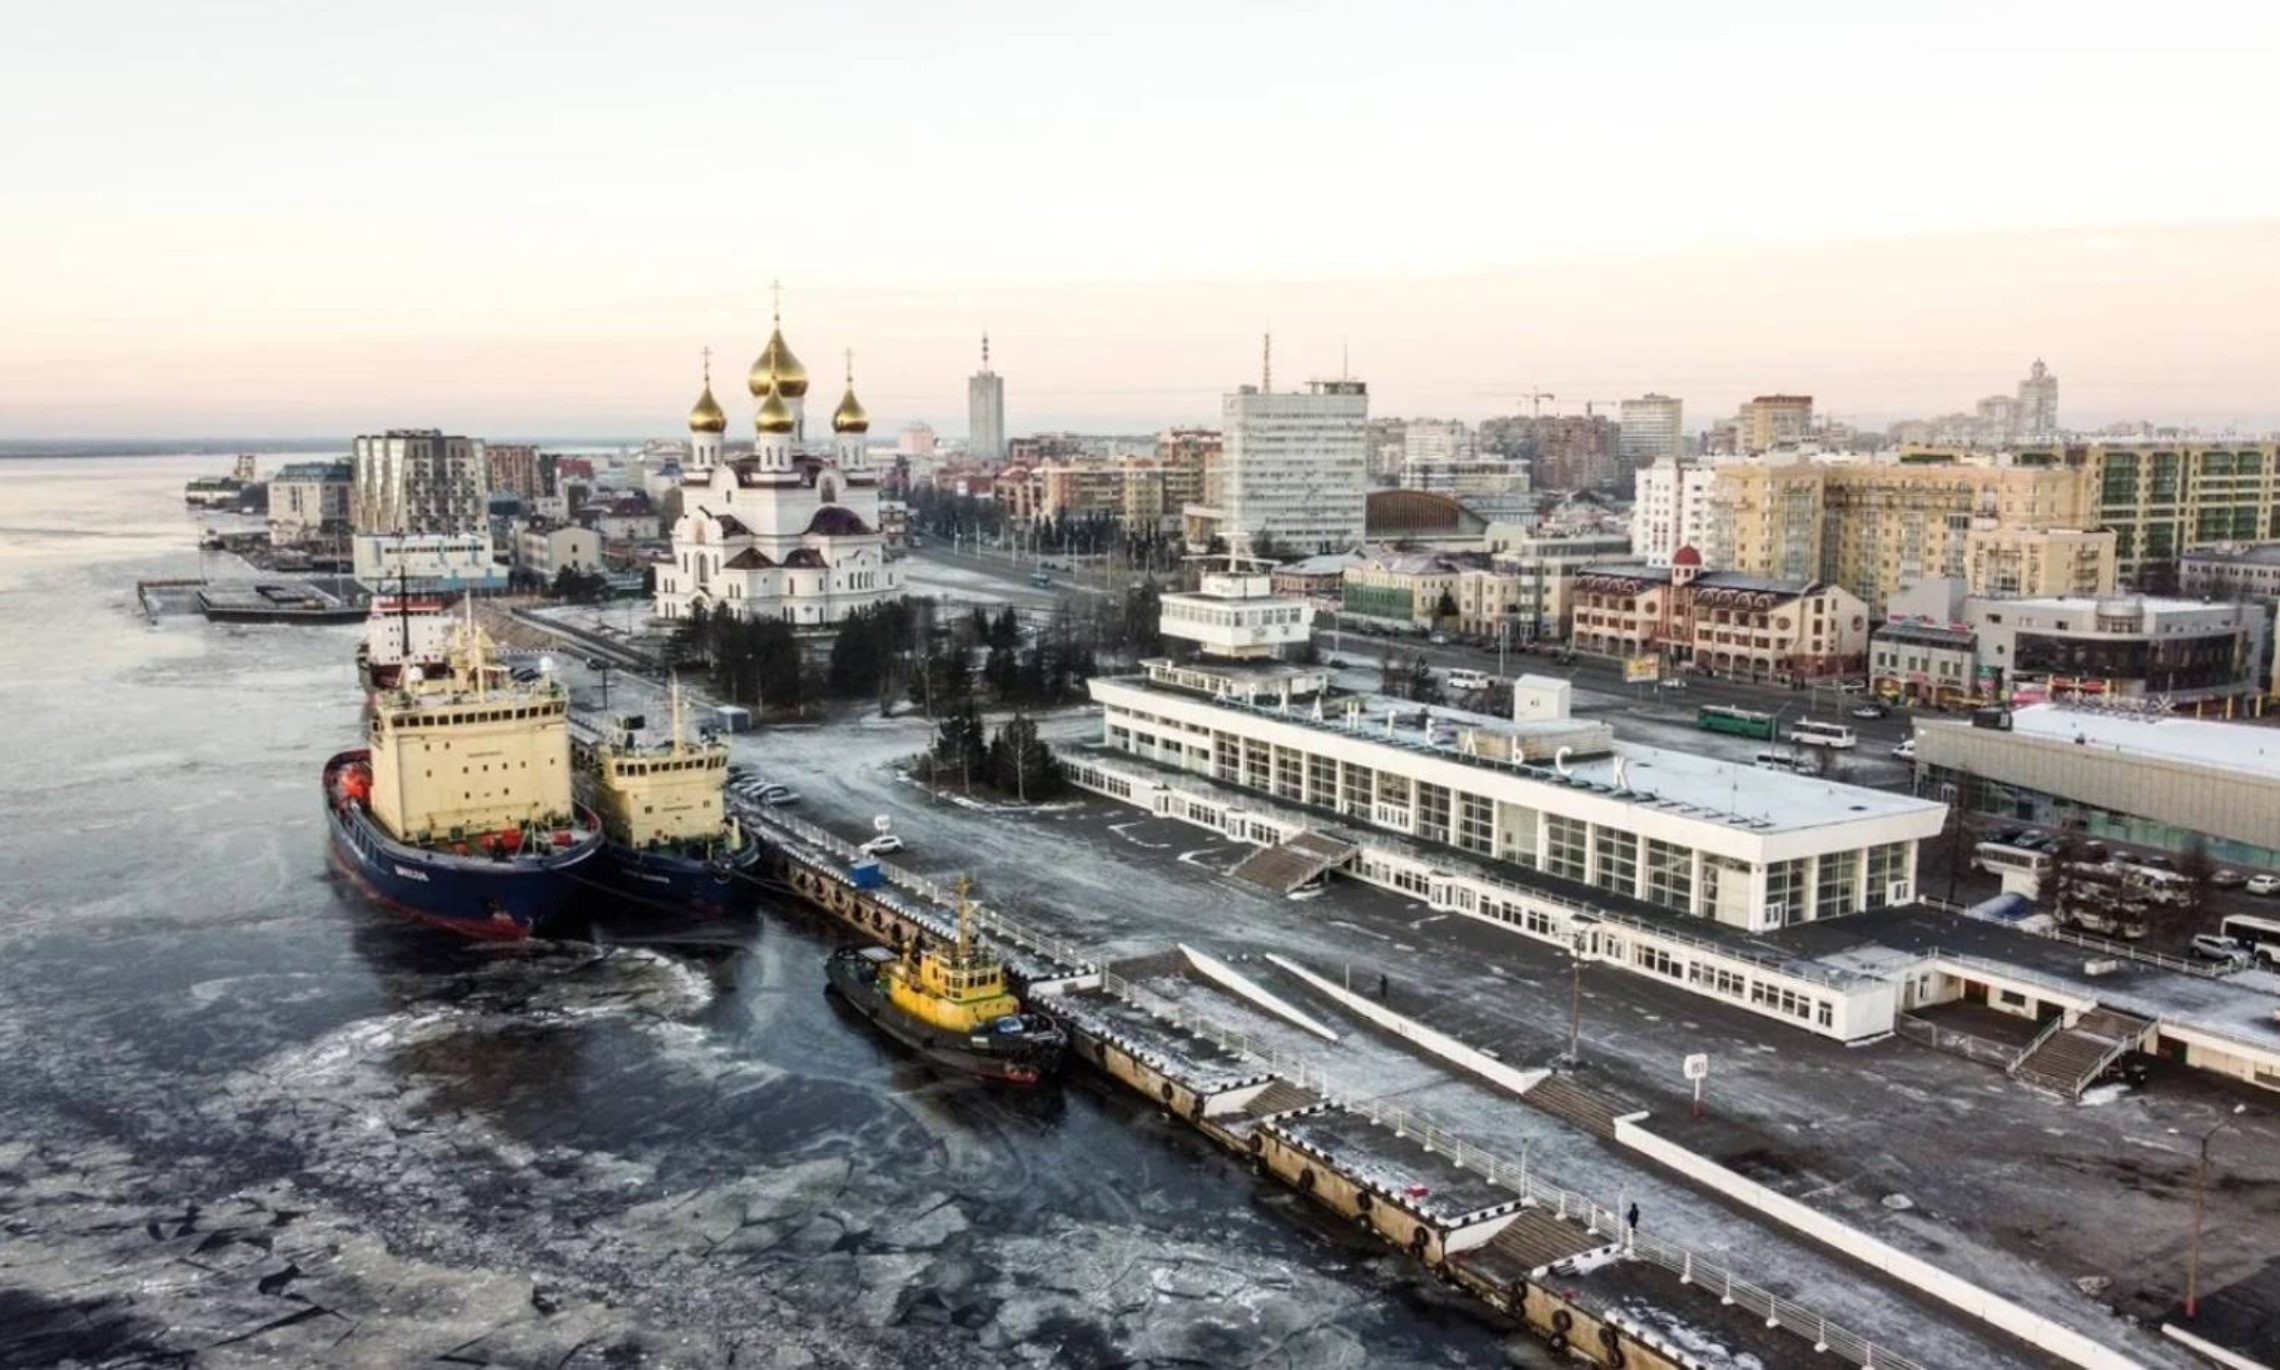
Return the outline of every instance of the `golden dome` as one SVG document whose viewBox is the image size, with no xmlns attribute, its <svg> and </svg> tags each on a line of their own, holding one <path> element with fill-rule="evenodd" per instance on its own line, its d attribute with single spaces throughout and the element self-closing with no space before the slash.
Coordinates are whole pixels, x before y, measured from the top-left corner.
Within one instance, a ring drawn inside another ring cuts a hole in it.
<svg viewBox="0 0 2280 1370">
<path fill-rule="evenodd" d="M 689 428 L 692 433 L 707 434 L 724 434 L 727 427 L 727 416 L 717 402 L 710 388 L 708 376 L 700 397 L 690 412 Z"/>
<path fill-rule="evenodd" d="M 764 350 L 753 364 L 748 376 L 748 387 L 755 398 L 764 396 L 773 383 L 785 399 L 796 399 L 804 396 L 809 386 L 808 371 L 791 352 L 779 326 L 774 329 Z"/>
<path fill-rule="evenodd" d="M 835 432 L 845 434 L 861 434 L 867 432 L 869 425 L 868 415 L 856 397 L 852 384 L 852 355 L 850 350 L 847 359 L 847 382 L 843 396 L 832 416 L 832 425 Z"/>
<path fill-rule="evenodd" d="M 756 416 L 756 430 L 763 434 L 790 434 L 795 428 L 795 418 L 790 406 L 784 401 L 779 385 L 771 383 Z"/>
</svg>

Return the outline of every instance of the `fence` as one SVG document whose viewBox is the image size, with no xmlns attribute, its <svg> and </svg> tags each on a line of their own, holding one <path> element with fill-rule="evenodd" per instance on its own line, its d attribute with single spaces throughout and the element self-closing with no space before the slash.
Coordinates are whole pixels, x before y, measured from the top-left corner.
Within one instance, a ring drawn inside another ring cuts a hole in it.
<svg viewBox="0 0 2280 1370">
<path fill-rule="evenodd" d="M 976 926 L 992 938 L 1024 949 L 1071 971 L 1088 971 L 1097 963 L 1092 955 L 1067 939 L 1043 931 L 999 911 L 969 900 Z M 857 846 L 808 821 L 777 809 L 762 810 L 759 821 L 786 831 L 828 854 L 851 862 L 868 856 Z M 879 859 L 877 863 L 883 877 L 897 887 L 929 901 L 943 909 L 956 909 L 959 895 L 928 878 Z"/>
<path fill-rule="evenodd" d="M 1895 1018 L 1896 1035 L 1920 1044 L 1995 1066 L 2008 1072 L 2025 1053 L 1998 1042 L 1937 1024 L 1917 1016 L 1902 1014 Z"/>
<path fill-rule="evenodd" d="M 1675 1244 L 1627 1232 L 1621 1213 L 1583 1194 L 1564 1188 L 1531 1171 L 1525 1152 L 1518 1166 L 1414 1112 L 1346 1089 L 1325 1071 L 1296 1056 L 1250 1038 L 1110 973 L 1103 973 L 1102 988 L 1165 1021 L 1232 1051 L 1260 1061 L 1276 1074 L 1313 1091 L 1336 1106 L 1361 1115 L 1514 1192 L 1523 1202 L 1554 1212 L 1615 1243 L 1628 1243 L 1630 1253 L 1757 1315 L 1868 1370 L 1926 1370 L 1919 1362 L 1828 1321 L 1825 1316 L 1736 1275 L 1732 1269 Z"/>
</svg>

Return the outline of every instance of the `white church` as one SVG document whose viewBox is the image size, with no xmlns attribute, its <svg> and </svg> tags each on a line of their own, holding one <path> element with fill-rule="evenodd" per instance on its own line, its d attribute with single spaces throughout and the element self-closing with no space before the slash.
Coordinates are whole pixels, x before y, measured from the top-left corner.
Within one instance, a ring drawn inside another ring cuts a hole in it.
<svg viewBox="0 0 2280 1370">
<path fill-rule="evenodd" d="M 701 605 L 707 614 L 778 618 L 797 627 L 830 627 L 861 609 L 904 596 L 900 572 L 885 560 L 885 541 L 879 530 L 878 473 L 870 469 L 865 446 L 869 420 L 853 391 L 851 365 L 846 390 L 832 416 L 833 442 L 827 451 L 810 450 L 804 441 L 808 373 L 785 343 L 779 317 L 765 349 L 749 371 L 748 388 L 758 404 L 754 453 L 731 460 L 723 454 L 727 418 L 711 392 L 708 363 L 703 391 L 689 417 L 691 451 L 680 484 L 683 513 L 672 528 L 672 562 L 656 568 L 655 613 L 668 621 L 690 618 Z"/>
</svg>

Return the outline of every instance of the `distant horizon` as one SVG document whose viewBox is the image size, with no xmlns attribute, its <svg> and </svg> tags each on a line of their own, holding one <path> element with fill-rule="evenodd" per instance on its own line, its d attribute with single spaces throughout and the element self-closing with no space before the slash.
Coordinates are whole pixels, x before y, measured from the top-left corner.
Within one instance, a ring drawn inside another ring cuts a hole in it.
<svg viewBox="0 0 2280 1370">
<path fill-rule="evenodd" d="M 1968 410 L 2046 359 L 2060 380 L 2060 423 L 2280 430 L 2280 180 L 2261 175 L 2280 6 L 2235 7 L 2219 22 L 2146 23 L 2133 8 L 1920 4 L 1896 11 L 1745 0 L 1713 10 L 1657 0 L 1626 10 L 1469 0 L 1414 7 L 1396 24 L 1332 19 L 1305 7 L 1164 1 L 1140 11 L 1077 12 L 1043 3 L 778 7 L 686 0 L 642 11 L 548 11 L 470 0 L 455 5 L 301 9 L 283 24 L 263 7 L 39 7 L 0 52 L 0 115 L 39 134 L 0 144 L 0 180 L 18 193 L 0 227 L 0 435 L 47 439 L 379 431 L 679 433 L 707 350 L 732 434 L 751 431 L 745 372 L 768 338 L 776 279 L 787 341 L 812 375 L 811 419 L 837 401 L 850 349 L 855 387 L 881 433 L 918 419 L 955 438 L 986 329 L 1011 431 L 1129 432 L 1218 422 L 1219 396 L 1259 377 L 1265 332 L 1284 384 L 1352 369 L 1381 415 L 1479 420 L 1549 391 L 1567 413 L 1655 391 L 1680 397 L 1693 434 L 1759 393 L 1811 393 L 1818 413 L 1865 428 Z"/>
</svg>

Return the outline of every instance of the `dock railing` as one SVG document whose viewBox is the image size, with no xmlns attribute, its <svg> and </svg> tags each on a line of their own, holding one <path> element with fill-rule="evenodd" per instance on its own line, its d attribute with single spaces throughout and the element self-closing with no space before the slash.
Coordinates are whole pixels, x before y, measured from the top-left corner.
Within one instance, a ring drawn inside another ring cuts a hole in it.
<svg viewBox="0 0 2280 1370">
<path fill-rule="evenodd" d="M 969 897 L 977 926 L 989 937 L 1027 951 L 1071 971 L 1089 971 L 1097 965 L 1095 956 L 1063 937 L 1042 930 Z M 815 824 L 779 809 L 765 808 L 758 813 L 759 822 L 781 828 L 830 855 L 852 862 L 867 855 L 856 845 Z M 893 885 L 929 901 L 946 911 L 956 909 L 957 893 L 924 876 L 874 857 L 884 878 Z"/>
<path fill-rule="evenodd" d="M 1732 1269 L 1680 1245 L 1628 1230 L 1620 1211 L 1549 1180 L 1524 1159 L 1517 1165 L 1412 1111 L 1347 1089 L 1321 1068 L 1112 974 L 1103 974 L 1103 989 L 1161 1019 L 1231 1051 L 1259 1060 L 1276 1074 L 1313 1091 L 1335 1106 L 1357 1113 L 1512 1191 L 1522 1202 L 1579 1223 L 1635 1258 L 1652 1263 L 1754 1314 L 1868 1370 L 1926 1370 L 1921 1363 L 1828 1320 L 1824 1315 L 1737 1275 Z"/>
</svg>

